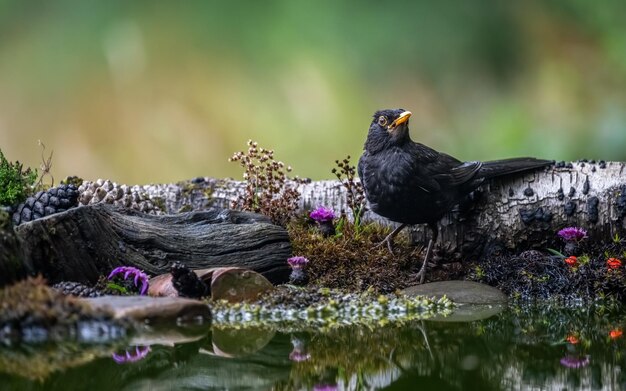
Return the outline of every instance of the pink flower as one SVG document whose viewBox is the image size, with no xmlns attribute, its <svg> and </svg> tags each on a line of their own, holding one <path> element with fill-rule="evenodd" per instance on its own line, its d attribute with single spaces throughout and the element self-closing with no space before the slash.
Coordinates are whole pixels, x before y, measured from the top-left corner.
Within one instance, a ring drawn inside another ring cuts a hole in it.
<svg viewBox="0 0 626 391">
<path fill-rule="evenodd" d="M 125 351 L 124 354 L 113 353 L 112 357 L 114 361 L 118 364 L 122 364 L 140 361 L 146 357 L 151 350 L 152 349 L 148 346 L 141 347 L 137 346 L 134 352 Z"/>
<path fill-rule="evenodd" d="M 123 279 L 127 280 L 129 276 L 134 276 L 134 285 L 138 286 L 139 281 L 141 281 L 141 286 L 140 295 L 144 295 L 147 291 L 149 286 L 149 278 L 146 273 L 137 268 L 129 266 L 121 266 L 116 268 L 109 274 L 108 279 L 112 279 L 113 277 L 119 274 L 124 274 Z"/>
<path fill-rule="evenodd" d="M 579 241 L 587 237 L 587 231 L 581 228 L 577 227 L 567 227 L 562 229 L 558 232 L 558 236 L 560 236 L 565 242 L 572 241 Z"/>
<path fill-rule="evenodd" d="M 331 221 L 336 217 L 334 212 L 330 209 L 323 207 L 318 207 L 318 208 L 311 212 L 310 214 L 310 218 L 318 222 L 322 222 Z"/>
<path fill-rule="evenodd" d="M 309 261 L 308 259 L 302 256 L 296 256 L 288 259 L 287 261 L 290 266 L 295 269 L 299 269 L 304 267 Z"/>
<path fill-rule="evenodd" d="M 565 366 L 566 367 L 575 369 L 580 368 L 587 366 L 590 362 L 589 356 L 580 357 L 566 356 L 567 357 L 563 357 L 560 361 L 561 365 Z"/>
</svg>

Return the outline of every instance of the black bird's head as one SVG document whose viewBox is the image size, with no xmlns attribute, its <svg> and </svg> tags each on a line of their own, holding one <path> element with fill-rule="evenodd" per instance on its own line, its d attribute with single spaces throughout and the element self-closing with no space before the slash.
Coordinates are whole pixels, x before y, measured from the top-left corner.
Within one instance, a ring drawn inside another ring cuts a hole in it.
<svg viewBox="0 0 626 391">
<path fill-rule="evenodd" d="M 404 143 L 410 141 L 408 125 L 411 112 L 401 109 L 386 109 L 375 112 L 373 120 L 370 126 L 368 136 L 364 147 L 371 152 L 377 151 L 393 145 L 399 145 Z"/>
</svg>

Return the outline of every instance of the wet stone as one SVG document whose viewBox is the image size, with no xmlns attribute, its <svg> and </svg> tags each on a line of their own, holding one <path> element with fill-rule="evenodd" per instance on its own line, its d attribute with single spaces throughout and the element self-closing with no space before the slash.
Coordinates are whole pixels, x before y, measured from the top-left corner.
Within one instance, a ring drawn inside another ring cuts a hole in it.
<svg viewBox="0 0 626 391">
<path fill-rule="evenodd" d="M 140 322 L 146 322 L 155 323 L 172 321 L 181 322 L 196 322 L 199 320 L 210 320 L 210 312 L 208 306 L 202 301 L 183 298 L 167 297 L 129 296 L 101 296 L 103 297 L 79 299 L 86 303 L 96 310 L 102 310 L 111 313 L 115 319 L 128 319 Z"/>
<path fill-rule="evenodd" d="M 415 296 L 422 295 L 422 296 L 439 298 L 445 295 L 456 304 L 499 304 L 507 302 L 507 296 L 499 290 L 488 285 L 470 281 L 462 281 L 454 280 L 452 281 L 442 281 L 423 284 L 406 288 L 402 292 L 409 296 Z"/>
</svg>

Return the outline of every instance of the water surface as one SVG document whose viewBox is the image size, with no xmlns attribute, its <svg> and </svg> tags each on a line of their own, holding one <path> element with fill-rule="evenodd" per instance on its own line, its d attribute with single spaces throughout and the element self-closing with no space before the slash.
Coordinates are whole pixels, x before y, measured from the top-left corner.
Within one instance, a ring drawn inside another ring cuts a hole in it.
<svg viewBox="0 0 626 391">
<path fill-rule="evenodd" d="M 539 389 L 543 390 L 604 389 L 626 389 L 623 329 L 626 325 L 626 310 L 593 305 L 567 309 L 544 306 L 539 307 L 512 307 L 487 319 L 467 322 L 453 322 L 448 319 L 416 321 L 355 327 L 347 325 L 328 329 L 282 329 L 278 327 L 231 328 L 217 327 L 162 333 L 125 342 L 131 345 L 83 345 L 71 343 L 0 348 L 0 389 L 15 390 L 252 390 L 365 390 L 374 389 L 397 390 L 480 390 Z"/>
</svg>

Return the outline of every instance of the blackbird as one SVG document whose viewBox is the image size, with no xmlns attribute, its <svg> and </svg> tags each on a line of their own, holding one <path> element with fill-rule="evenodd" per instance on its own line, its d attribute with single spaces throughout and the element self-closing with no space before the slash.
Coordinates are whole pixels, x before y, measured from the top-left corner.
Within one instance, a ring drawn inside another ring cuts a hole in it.
<svg viewBox="0 0 626 391">
<path fill-rule="evenodd" d="M 366 197 L 372 211 L 401 225 L 388 235 L 381 244 L 386 244 L 393 254 L 392 240 L 406 225 L 427 224 L 432 232 L 423 264 L 417 275 L 420 279 L 420 284 L 424 282 L 427 264 L 430 260 L 433 248 L 438 236 L 437 222 L 472 192 L 489 178 L 531 170 L 553 164 L 553 161 L 530 158 L 516 158 L 484 162 L 476 161 L 464 162 L 411 140 L 408 125 L 411 112 L 401 109 L 389 109 L 376 112 L 370 126 L 363 153 L 358 164 L 358 173 L 363 185 Z"/>
</svg>

